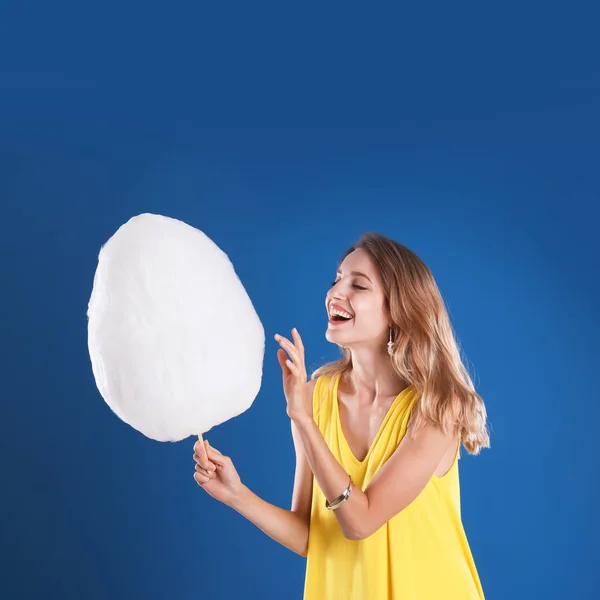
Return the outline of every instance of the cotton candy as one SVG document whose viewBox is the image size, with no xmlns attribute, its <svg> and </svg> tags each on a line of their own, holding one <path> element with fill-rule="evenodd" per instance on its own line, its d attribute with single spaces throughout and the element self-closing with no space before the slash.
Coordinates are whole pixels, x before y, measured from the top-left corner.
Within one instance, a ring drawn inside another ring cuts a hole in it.
<svg viewBox="0 0 600 600">
<path fill-rule="evenodd" d="M 154 214 L 142 214 L 129 219 L 101 248 L 88 307 L 88 348 L 96 384 L 104 400 L 118 417 L 149 438 L 158 441 L 178 441 L 193 435 L 204 434 L 213 427 L 241 414 L 251 406 L 261 386 L 265 344 L 264 328 L 243 285 L 227 255 L 201 231 L 179 220 Z"/>
</svg>

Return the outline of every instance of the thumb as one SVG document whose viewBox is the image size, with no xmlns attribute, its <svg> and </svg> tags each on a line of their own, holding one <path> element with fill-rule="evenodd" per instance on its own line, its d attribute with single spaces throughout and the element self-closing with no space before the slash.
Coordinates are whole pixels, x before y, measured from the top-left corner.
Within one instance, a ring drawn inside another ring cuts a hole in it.
<svg viewBox="0 0 600 600">
<path fill-rule="evenodd" d="M 207 454 L 209 459 L 216 464 L 221 466 L 225 465 L 227 461 L 227 457 L 223 455 L 215 449 L 212 446 L 208 445 L 208 450 Z"/>
<path fill-rule="evenodd" d="M 286 352 L 282 349 L 278 349 L 277 354 L 277 358 L 279 363 L 282 368 L 282 369 L 284 376 L 291 372 L 287 364 L 286 365 L 287 356 Z"/>
</svg>

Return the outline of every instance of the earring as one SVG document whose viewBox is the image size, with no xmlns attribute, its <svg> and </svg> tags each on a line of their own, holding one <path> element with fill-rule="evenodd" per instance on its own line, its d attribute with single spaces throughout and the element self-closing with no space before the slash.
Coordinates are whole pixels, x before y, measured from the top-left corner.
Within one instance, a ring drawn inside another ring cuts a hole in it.
<svg viewBox="0 0 600 600">
<path fill-rule="evenodd" d="M 390 327 L 390 335 L 389 340 L 387 344 L 387 350 L 389 355 L 391 356 L 393 353 L 392 331 L 392 330 Z"/>
</svg>

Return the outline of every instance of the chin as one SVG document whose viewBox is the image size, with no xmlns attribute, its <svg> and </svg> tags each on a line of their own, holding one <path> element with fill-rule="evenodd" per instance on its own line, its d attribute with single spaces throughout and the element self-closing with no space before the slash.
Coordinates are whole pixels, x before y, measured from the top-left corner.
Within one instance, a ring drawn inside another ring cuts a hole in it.
<svg viewBox="0 0 600 600">
<path fill-rule="evenodd" d="M 338 338 L 337 332 L 333 331 L 329 328 L 327 328 L 325 334 L 326 339 L 333 342 L 334 341 Z"/>
<path fill-rule="evenodd" d="M 342 345 L 348 346 L 348 340 L 346 340 L 344 335 L 340 335 L 340 332 L 334 330 L 328 327 L 325 333 L 326 339 L 332 343 L 336 343 Z"/>
</svg>

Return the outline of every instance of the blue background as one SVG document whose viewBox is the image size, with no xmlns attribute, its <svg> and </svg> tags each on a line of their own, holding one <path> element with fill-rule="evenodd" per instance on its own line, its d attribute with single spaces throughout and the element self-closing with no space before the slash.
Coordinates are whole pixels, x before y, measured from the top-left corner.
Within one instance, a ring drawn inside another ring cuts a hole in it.
<svg viewBox="0 0 600 600">
<path fill-rule="evenodd" d="M 598 17 L 591 3 L 428 3 L 400 10 L 384 4 L 178 3 L 20 3 L 0 8 L 0 227 L 2 294 L 2 411 L 0 417 L 0 595 L 1 599 L 163 599 L 302 598 L 305 560 L 271 540 L 242 516 L 211 498 L 193 480 L 192 438 L 175 444 L 153 442 L 117 419 L 96 390 L 88 354 L 86 311 L 100 247 L 131 216 L 148 211 L 178 218 L 204 231 L 228 253 L 264 324 L 267 337 L 263 386 L 250 410 L 206 434 L 213 445 L 232 458 L 245 484 L 268 502 L 290 508 L 295 459 L 273 335 L 298 328 L 305 342 L 309 370 L 339 355 L 325 339 L 324 298 L 341 252 L 364 231 L 378 231 L 407 245 L 428 263 L 441 289 L 477 388 L 488 406 L 492 447 L 475 458 L 464 453 L 460 465 L 464 523 L 487 599 L 598 599 L 600 546 L 598 420 L 599 248 L 597 228 L 600 193 L 600 91 Z"/>
</svg>

